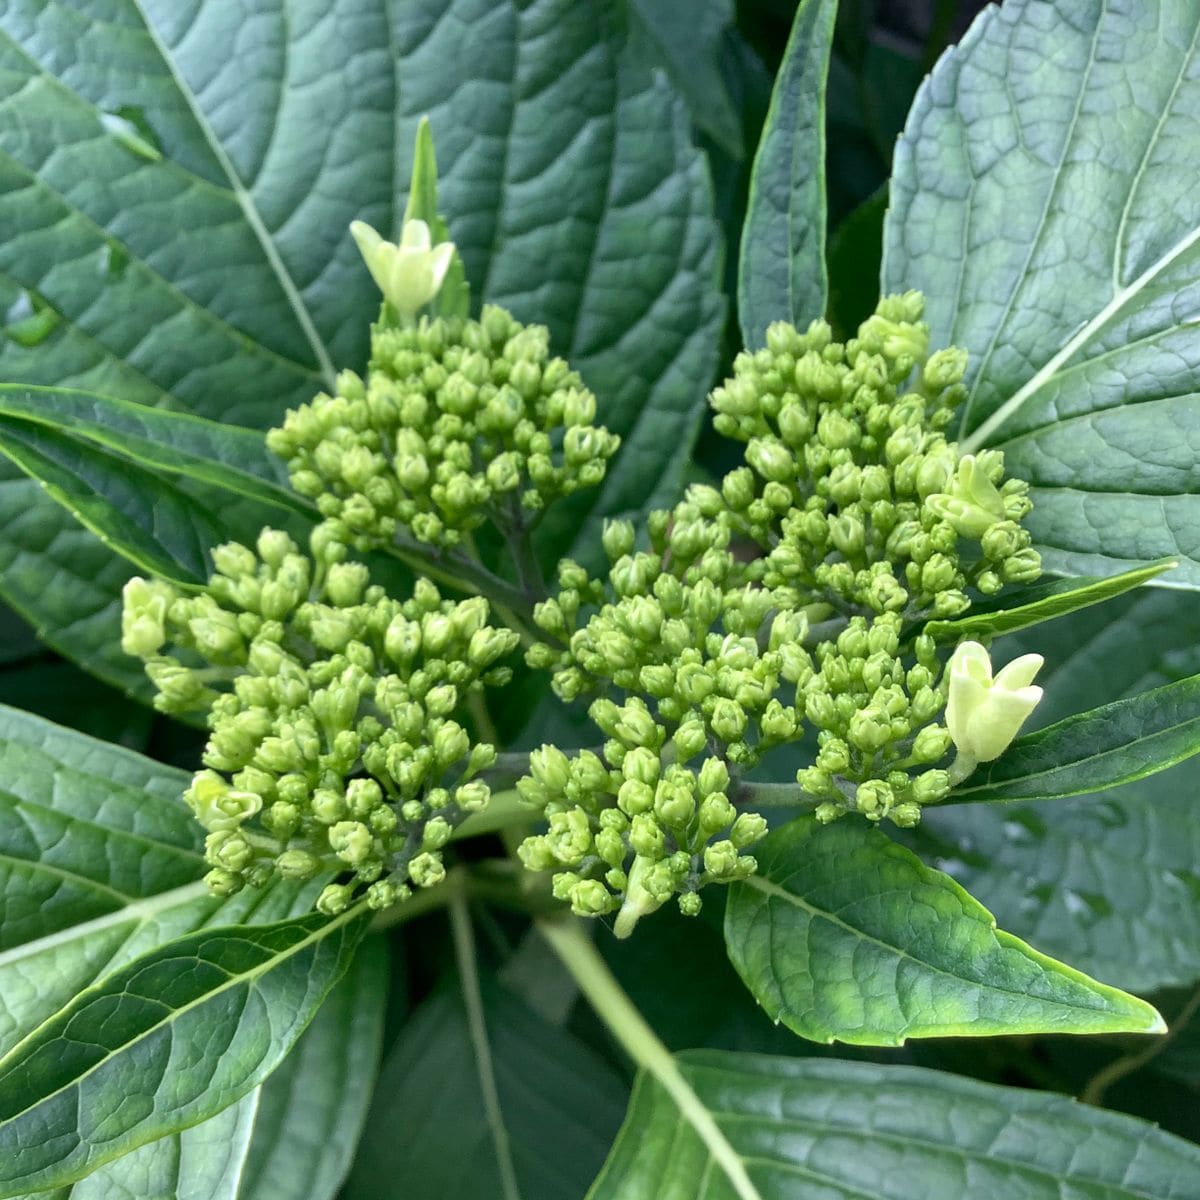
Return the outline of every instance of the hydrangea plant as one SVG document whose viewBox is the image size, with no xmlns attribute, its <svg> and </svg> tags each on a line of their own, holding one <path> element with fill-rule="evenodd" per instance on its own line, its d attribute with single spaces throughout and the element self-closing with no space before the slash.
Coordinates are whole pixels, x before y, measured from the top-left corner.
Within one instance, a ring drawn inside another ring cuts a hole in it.
<svg viewBox="0 0 1200 1200">
<path fill-rule="evenodd" d="M 1141 14 L 1024 0 L 985 13 L 917 91 L 887 195 L 867 200 L 826 248 L 825 99 L 836 3 L 800 3 L 751 161 L 728 72 L 752 98 L 757 61 L 721 3 L 554 4 L 336 3 L 301 20 L 281 3 L 236 27 L 208 1 L 186 14 L 120 1 L 80 32 L 67 5 L 1 9 L 0 208 L 12 223 L 0 287 L 16 287 L 0 357 L 0 448 L 7 457 L 4 597 L 63 657 L 132 697 L 97 701 L 142 722 L 101 738 L 0 709 L 0 864 L 0 1196 L 570 1198 L 863 1197 L 944 1200 L 970 1193 L 1171 1198 L 1200 1195 L 1200 1151 L 1175 1135 L 1093 1106 L 1185 1029 L 1197 1002 L 1153 993 L 1200 979 L 1200 921 L 1180 772 L 1142 783 L 1200 751 L 1200 667 L 1190 649 L 1197 567 L 1190 293 L 1199 210 L 1178 179 L 1193 147 L 1195 13 L 1180 0 Z M 743 162 L 749 188 L 727 341 L 711 175 Z M 1082 1068 L 1046 1034 L 1143 1035 Z M 509 117 L 499 167 L 476 146 L 495 134 L 476 83 L 498 77 Z M 828 284 L 861 279 L 873 222 L 884 249 L 880 288 L 866 302 Z M 230 82 L 269 62 L 276 96 L 268 118 Z M 1075 1070 L 1086 1106 L 997 1086 L 999 1076 L 1054 1089 Z M 1144 97 L 1145 124 L 1104 122 L 1121 83 Z M 1140 840 L 1126 898 L 1105 864 Z M 1091 222 L 1078 267 L 1065 265 L 1074 220 Z M 1014 1067 L 999 1072 L 987 1038 L 1008 1034 Z M 809 1052 L 832 1041 L 865 1048 L 856 1062 Z M 1089 864 L 1051 861 L 1064 841 Z"/>
</svg>

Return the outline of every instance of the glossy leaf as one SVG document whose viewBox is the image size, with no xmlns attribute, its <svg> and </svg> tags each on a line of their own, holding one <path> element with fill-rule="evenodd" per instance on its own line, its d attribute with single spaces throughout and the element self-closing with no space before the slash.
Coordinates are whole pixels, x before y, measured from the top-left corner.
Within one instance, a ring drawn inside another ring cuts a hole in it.
<svg viewBox="0 0 1200 1200">
<path fill-rule="evenodd" d="M 794 1200 L 961 1200 L 966 1196 L 1056 1200 L 1190 1200 L 1200 1171 L 1200 1149 L 1147 1123 L 1077 1103 L 1063 1096 L 991 1085 L 921 1068 L 698 1051 L 679 1056 L 679 1067 L 743 1162 L 754 1190 L 735 1193 L 692 1129 L 682 1123 L 673 1102 L 651 1078 L 639 1078 L 622 1131 L 588 1200 Z"/>
<path fill-rule="evenodd" d="M 418 121 L 427 114 L 437 143 L 439 204 L 464 261 L 474 297 L 509 308 L 521 320 L 548 324 L 552 350 L 568 358 L 599 398 L 598 419 L 624 439 L 603 485 L 549 511 L 538 532 L 546 562 L 564 555 L 597 564 L 601 520 L 609 516 L 635 517 L 649 507 L 675 502 L 716 368 L 725 307 L 719 289 L 721 248 L 707 167 L 694 139 L 685 103 L 665 76 L 648 65 L 643 47 L 628 38 L 623 7 L 554 0 L 532 5 L 509 0 L 481 6 L 473 0 L 422 0 L 396 7 L 395 49 L 401 65 L 397 145 L 408 156 Z M 398 172 L 405 179 L 410 165 L 404 156 Z M 653 249 L 647 253 L 646 230 L 653 229 Z"/>
<path fill-rule="evenodd" d="M 400 1194 L 451 1196 L 458 1200 L 510 1200 L 506 1179 L 515 1179 L 521 1196 L 543 1200 L 577 1200 L 600 1164 L 620 1120 L 627 1092 L 607 1063 L 574 1036 L 538 1016 L 504 989 L 488 985 L 482 989 L 486 1026 L 500 1112 L 488 1113 L 482 1094 L 467 1012 L 460 994 L 446 990 L 435 994 L 412 1015 L 385 1061 L 359 1153 L 344 1194 L 347 1200 L 390 1200 Z M 510 1163 L 504 1171 L 497 1162 L 496 1125 L 498 1121 Z"/>
<path fill-rule="evenodd" d="M 606 10 L 600 19 L 565 0 L 550 8 L 424 1 L 404 6 L 341 0 L 300 16 L 278 0 L 256 8 L 249 33 L 226 20 L 220 3 L 114 0 L 104 21 L 84 21 L 71 8 L 18 0 L 0 14 L 0 185 L 0 311 L 37 316 L 41 337 L 0 338 L 0 380 L 66 386 L 263 428 L 331 382 L 334 367 L 361 368 L 378 298 L 346 228 L 357 217 L 394 236 L 399 227 L 417 119 L 428 111 L 446 171 L 442 204 L 479 295 L 509 305 L 525 320 L 550 320 L 555 350 L 568 354 L 602 398 L 602 420 L 626 439 L 606 487 L 543 528 L 548 553 L 562 551 L 589 502 L 595 517 L 579 546 L 593 546 L 600 518 L 674 499 L 715 366 L 722 318 L 718 239 L 706 169 L 675 89 L 626 48 L 624 22 Z M 25 488 L 26 519 L 0 537 L 0 551 L 21 565 L 0 577 L 0 594 L 24 614 L 45 607 L 38 623 L 51 645 L 114 682 L 136 687 L 95 631 L 115 642 L 115 597 L 123 570 L 94 538 L 73 537 L 83 590 L 58 575 L 39 531 L 65 527 L 48 500 Z M 655 254 L 643 253 L 646 227 L 656 230 Z M 531 292 L 529 262 L 537 262 L 541 285 Z"/>
<path fill-rule="evenodd" d="M 1110 792 L 1042 804 L 958 805 L 928 810 L 911 840 L 923 857 L 949 872 L 991 909 L 1004 927 L 1099 978 L 1147 993 L 1167 985 L 1188 985 L 1200 977 L 1200 812 L 1195 800 L 1200 783 L 1200 761 L 1193 759 L 1163 773 Z M 1190 593 L 1159 590 L 1131 594 L 1056 624 L 1028 630 L 1012 640 L 1011 653 L 1038 652 L 1046 655 L 1046 692 L 1033 720 L 1062 720 L 1082 695 L 1102 702 L 1143 691 L 1200 670 L 1200 613 Z"/>
<path fill-rule="evenodd" d="M 362 930 L 361 913 L 353 909 L 333 920 L 317 914 L 267 925 L 226 927 L 189 934 L 156 949 L 111 973 L 50 1017 L 0 1059 L 0 1196 L 68 1183 L 141 1144 L 215 1115 L 266 1078 L 294 1043 L 347 965 Z"/>
<path fill-rule="evenodd" d="M 1200 676 L 1193 677 L 1074 715 L 1048 727 L 1018 738 L 999 759 L 980 767 L 951 794 L 958 800 L 980 801 L 1053 799 L 1090 793 L 1139 780 L 1174 765 L 1200 752 Z"/>
<path fill-rule="evenodd" d="M 1022 1033 L 1162 1032 L 1162 1020 L 1151 1006 L 1043 955 L 1010 934 L 996 929 L 993 916 L 948 876 L 924 866 L 914 854 L 863 823 L 844 820 L 825 827 L 802 817 L 770 835 L 756 850 L 759 873 L 731 887 L 726 913 L 726 942 L 732 962 L 767 1014 L 812 1041 L 896 1046 L 908 1038 Z"/>
<path fill-rule="evenodd" d="M 365 942 L 299 1041 L 267 1081 L 221 1113 L 183 1131 L 156 1140 L 102 1166 L 73 1185 L 26 1195 L 29 1200 L 222 1200 L 329 1200 L 335 1193 L 353 1149 L 369 1097 L 364 1081 L 371 1079 L 378 1062 L 386 956 L 379 941 Z"/>
<path fill-rule="evenodd" d="M 922 630 L 939 641 L 947 642 L 970 638 L 988 638 L 1011 633 L 1066 615 L 1105 601 L 1141 586 L 1177 565 L 1173 558 L 1108 577 L 1051 579 L 1016 590 L 1007 590 L 1000 596 L 975 603 L 967 616 L 953 620 L 936 620 L 927 622 Z"/>
<path fill-rule="evenodd" d="M 52 428 L 150 469 L 208 484 L 263 502 L 308 511 L 310 506 L 289 488 L 285 464 L 266 449 L 264 436 L 256 431 L 75 389 L 0 385 L 0 416 Z"/>
<path fill-rule="evenodd" d="M 1027 522 L 1049 568 L 1063 574 L 1105 574 L 1143 561 L 1178 555 L 1182 563 L 1171 584 L 1200 587 L 1200 423 L 1196 418 L 1200 373 L 1195 314 L 1200 267 L 1200 198 L 1179 165 L 1200 124 L 1200 10 L 1189 0 L 1153 0 L 1132 6 L 1097 0 L 1020 0 L 984 11 L 959 46 L 944 56 L 919 93 L 896 153 L 883 268 L 884 290 L 922 289 L 935 345 L 963 345 L 971 354 L 962 420 L 965 447 L 994 446 L 1004 450 L 1008 472 L 1031 481 L 1035 509 Z"/>
<path fill-rule="evenodd" d="M 825 174 L 825 90 L 837 0 L 804 0 L 798 8 L 754 162 L 746 220 L 742 235 L 738 285 L 739 318 L 745 345 L 756 349 L 764 344 L 766 328 L 774 321 L 785 320 L 802 329 L 825 314 L 827 291 L 825 255 L 826 221 Z"/>
</svg>

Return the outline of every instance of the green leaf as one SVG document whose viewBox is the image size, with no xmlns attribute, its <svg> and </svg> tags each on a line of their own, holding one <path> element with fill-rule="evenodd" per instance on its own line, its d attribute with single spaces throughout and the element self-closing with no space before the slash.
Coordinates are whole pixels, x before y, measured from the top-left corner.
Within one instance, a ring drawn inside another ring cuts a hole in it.
<svg viewBox="0 0 1200 1200">
<path fill-rule="evenodd" d="M 124 654 L 119 643 L 121 588 L 135 570 L 83 527 L 35 482 L 0 457 L 0 597 L 31 624 L 42 641 L 97 677 L 148 704 L 154 693 L 140 662 Z"/>
<path fill-rule="evenodd" d="M 444 990 L 431 997 L 413 1014 L 386 1059 L 358 1155 L 344 1194 L 347 1200 L 388 1200 L 401 1195 L 445 1196 L 460 1200 L 509 1200 L 517 1194 L 505 1189 L 506 1171 L 499 1165 L 495 1127 L 489 1127 L 466 1008 L 460 994 Z M 609 1065 L 574 1036 L 543 1019 L 502 988 L 489 985 L 482 989 L 485 1023 L 499 1109 L 509 1166 L 507 1174 L 527 1200 L 577 1200 L 602 1161 L 628 1095 Z"/>
<path fill-rule="evenodd" d="M 263 435 L 256 431 L 75 389 L 0 385 L 0 415 L 57 430 L 144 467 L 204 483 L 250 499 L 307 512 L 311 507 L 289 488 L 286 466 L 267 450 Z"/>
<path fill-rule="evenodd" d="M 629 9 L 633 19 L 649 39 L 656 57 L 686 101 L 694 124 L 733 159 L 742 159 L 745 150 L 742 128 L 742 116 L 723 69 L 723 50 L 734 25 L 734 5 L 732 0 L 629 0 Z"/>
<path fill-rule="evenodd" d="M 1200 809 L 1195 800 L 1200 782 L 1200 761 L 1193 759 L 1163 773 L 1112 792 L 1041 804 L 958 805 L 929 809 L 908 840 L 987 904 L 1007 929 L 1096 976 L 1147 993 L 1167 985 L 1189 985 L 1200 978 Z M 1033 719 L 1054 721 L 1065 717 L 1081 695 L 1103 701 L 1138 693 L 1200 670 L 1200 610 L 1189 592 L 1157 590 L 1133 593 L 1054 625 L 1027 631 L 1014 639 L 1013 653 L 1040 652 L 1047 658 L 1045 695 Z"/>
<path fill-rule="evenodd" d="M 943 642 L 1008 634 L 1060 617 L 1115 597 L 1138 587 L 1177 565 L 1177 560 L 1168 559 L 1108 577 L 1051 579 L 1018 589 L 1006 589 L 1003 595 L 974 604 L 968 616 L 954 620 L 930 620 L 921 631 Z"/>
<path fill-rule="evenodd" d="M 762 347 L 767 326 L 781 319 L 802 329 L 826 313 L 825 93 L 837 0 L 804 0 L 798 7 L 754 162 L 746 219 L 742 235 L 738 287 L 739 318 L 746 347 Z"/>
<path fill-rule="evenodd" d="M 1150 0 L 1133 10 L 1095 0 L 1085 5 L 1018 0 L 983 13 L 959 46 L 944 56 L 916 99 L 896 156 L 883 266 L 884 290 L 918 288 L 926 293 L 934 345 L 963 345 L 971 353 L 962 423 L 965 449 L 993 446 L 1004 450 L 1008 471 L 1031 482 L 1035 509 L 1027 521 L 1048 567 L 1061 574 L 1103 574 L 1144 561 L 1178 555 L 1183 562 L 1171 584 L 1200 587 L 1200 500 L 1196 292 L 1200 251 L 1200 197 L 1188 181 L 1193 129 L 1200 114 L 1200 10 L 1189 0 Z"/>
<path fill-rule="evenodd" d="M 1017 739 L 999 759 L 983 765 L 951 793 L 956 799 L 974 801 L 1043 800 L 1092 793 L 1145 778 L 1200 752 L 1200 674 L 1135 696 L 1083 712 Z"/>
<path fill-rule="evenodd" d="M 254 1122 L 236 1195 L 243 1200 L 332 1200 L 347 1173 L 367 1113 L 373 1083 L 379 1068 L 387 987 L 388 947 L 381 937 L 365 939 L 342 979 L 337 983 L 289 1055 L 259 1089 Z"/>
<path fill-rule="evenodd" d="M 686 105 L 667 79 L 645 61 L 644 46 L 628 39 L 622 7 L 552 0 L 534 6 L 509 0 L 480 6 L 475 0 L 422 0 L 396 7 L 395 45 L 404 82 L 399 95 L 399 146 L 407 155 L 419 119 L 427 113 L 438 147 L 440 203 L 477 297 L 509 308 L 519 319 L 548 325 L 553 350 L 569 359 L 599 398 L 598 419 L 624 440 L 603 485 L 549 511 L 538 538 L 547 563 L 565 554 L 596 565 L 601 521 L 610 515 L 635 518 L 649 508 L 675 502 L 717 365 L 724 314 L 720 277 L 721 242 L 705 159 L 694 143 Z"/>
<path fill-rule="evenodd" d="M 680 1069 L 727 1137 L 750 1177 L 753 1190 L 735 1193 L 693 1130 L 681 1123 L 675 1104 L 651 1078 L 640 1077 L 618 1140 L 587 1200 L 724 1200 L 735 1195 L 742 1200 L 962 1200 L 966 1196 L 1062 1200 L 1190 1200 L 1200 1168 L 1200 1149 L 1147 1123 L 1077 1103 L 1062 1096 L 991 1085 L 921 1068 L 698 1051 L 679 1056 Z"/>
<path fill-rule="evenodd" d="M 317 914 L 267 925 L 218 928 L 186 935 L 131 962 L 80 994 L 0 1058 L 0 1196 L 70 1183 L 121 1154 L 218 1113 L 269 1075 L 309 1022 L 330 988 L 345 970 L 363 928 L 358 908 L 331 920 Z"/>
<path fill-rule="evenodd" d="M 991 914 L 948 876 L 924 866 L 917 857 L 873 828 L 846 820 L 826 827 L 802 817 L 770 835 L 756 851 L 760 872 L 731 887 L 726 914 L 726 940 L 731 960 L 767 1014 L 812 1041 L 897 1046 L 910 1037 L 969 1036 L 1021 1033 L 1161 1032 L 1165 1027 L 1154 1009 L 1136 998 L 1098 983 L 997 929 Z"/>
<path fill-rule="evenodd" d="M 72 1186 L 29 1194 L 28 1200 L 259 1200 L 331 1200 L 349 1163 L 370 1094 L 367 1086 L 377 1067 L 382 1023 L 386 959 L 384 945 L 377 939 L 366 942 L 287 1057 L 266 1081 L 235 1104 L 199 1124 L 147 1144 L 97 1169 Z"/>
<path fill-rule="evenodd" d="M 203 582 L 212 570 L 207 551 L 226 538 L 212 511 L 195 504 L 176 484 L 151 472 L 130 472 L 120 459 L 46 427 L 0 417 L 0 450 L 46 489 L 47 493 L 65 507 L 79 522 L 139 568 L 185 585 Z"/>
</svg>

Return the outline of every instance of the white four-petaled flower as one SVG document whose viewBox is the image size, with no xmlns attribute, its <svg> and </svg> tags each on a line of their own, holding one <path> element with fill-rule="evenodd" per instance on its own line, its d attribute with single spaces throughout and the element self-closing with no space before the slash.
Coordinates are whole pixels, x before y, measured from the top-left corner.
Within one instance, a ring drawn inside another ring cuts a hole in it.
<svg viewBox="0 0 1200 1200">
<path fill-rule="evenodd" d="M 371 274 L 387 301 L 404 317 L 410 317 L 436 296 L 444 281 L 455 252 L 454 242 L 444 242 L 433 247 L 430 229 L 424 220 L 414 219 L 405 222 L 399 244 L 386 241 L 375 229 L 361 221 L 351 222 L 350 230 Z"/>
<path fill-rule="evenodd" d="M 1038 654 L 1024 655 L 1010 662 L 993 677 L 991 661 L 987 650 L 979 642 L 967 641 L 958 646 L 948 664 L 950 682 L 946 713 L 946 724 L 959 754 L 961 766 L 957 773 L 961 779 L 977 764 L 994 760 L 1010 745 L 1024 722 L 1041 699 L 1044 690 L 1031 683 L 1044 661 Z"/>
</svg>

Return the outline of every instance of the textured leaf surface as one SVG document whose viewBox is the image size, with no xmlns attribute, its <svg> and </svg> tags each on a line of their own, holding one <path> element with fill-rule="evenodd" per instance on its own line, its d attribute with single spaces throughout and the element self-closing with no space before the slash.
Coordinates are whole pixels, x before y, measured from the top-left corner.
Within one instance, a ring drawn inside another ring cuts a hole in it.
<svg viewBox="0 0 1200 1200">
<path fill-rule="evenodd" d="M 266 925 L 227 927 L 189 934 L 134 960 L 76 997 L 0 1058 L 0 1194 L 6 1195 L 73 1182 L 97 1166 L 147 1142 L 219 1113 L 263 1080 L 287 1053 L 347 964 L 363 927 L 355 909 L 332 921 L 318 914 Z"/>
<path fill-rule="evenodd" d="M 308 505 L 288 486 L 286 465 L 267 450 L 264 437 L 257 431 L 78 390 L 0 385 L 0 415 L 59 429 L 79 440 L 99 446 L 146 467 L 180 475 L 269 503 L 307 509 Z"/>
<path fill-rule="evenodd" d="M 1180 762 L 1200 751 L 1200 676 L 1193 677 L 1074 715 L 1053 725 L 1018 738 L 1000 758 L 982 766 L 952 793 L 959 799 L 977 801 L 1052 799 L 1095 792 L 1139 780 Z"/>
<path fill-rule="evenodd" d="M 743 1161 L 757 1193 L 742 1200 L 961 1200 L 968 1196 L 1039 1200 L 1192 1200 L 1200 1173 L 1200 1148 L 1138 1120 L 1075 1103 L 1061 1096 L 994 1086 L 920 1068 L 697 1051 L 680 1056 L 680 1067 Z M 735 1193 L 664 1091 L 645 1076 L 637 1084 L 622 1131 L 588 1200 L 726 1200 Z"/>
<path fill-rule="evenodd" d="M 496 1160 L 496 1142 L 481 1095 L 466 1009 L 457 993 L 440 992 L 425 1002 L 408 1022 L 384 1064 L 374 1102 L 346 1192 L 347 1200 L 389 1200 L 398 1195 L 446 1196 L 461 1200 L 514 1200 Z M 484 987 L 485 1015 L 503 1127 L 519 1194 L 527 1200 L 577 1200 L 605 1156 L 628 1093 L 608 1065 L 574 1036 L 541 1018 L 502 988 Z"/>
<path fill-rule="evenodd" d="M 732 0 L 629 0 L 630 11 L 649 37 L 655 55 L 685 99 L 695 124 L 733 158 L 740 159 L 744 152 L 741 113 L 722 70 L 724 43 L 734 23 L 734 5 Z"/>
<path fill-rule="evenodd" d="M 1189 184 L 1187 166 L 1200 133 L 1200 9 L 1190 0 L 1151 0 L 1141 3 L 1018 0 L 982 14 L 958 48 L 945 55 L 918 95 L 896 155 L 883 273 L 885 291 L 916 287 L 927 293 L 934 343 L 966 346 L 971 356 L 963 424 L 967 445 L 1003 448 L 1009 471 L 1032 482 L 1035 509 L 1028 523 L 1049 567 L 1064 574 L 1104 574 L 1140 561 L 1178 554 L 1184 562 L 1170 584 L 1200 587 L 1200 359 L 1196 311 L 1200 290 L 1200 194 Z"/>
<path fill-rule="evenodd" d="M 1005 597 L 986 600 L 972 605 L 969 615 L 956 620 L 928 621 L 922 630 L 939 641 L 955 641 L 965 638 L 992 637 L 1019 631 L 1105 601 L 1141 586 L 1176 565 L 1174 559 L 1103 578 L 1075 578 L 1046 580 L 1018 590 L 1007 591 Z"/>
<path fill-rule="evenodd" d="M 464 0 L 391 5 L 379 0 L 295 6 L 267 0 L 242 22 L 230 23 L 220 2 L 175 5 L 174 0 L 106 0 L 97 19 L 34 0 L 14 0 L 0 17 L 0 311 L 39 321 L 40 336 L 0 339 L 0 380 L 76 388 L 262 428 L 330 382 L 333 366 L 361 367 L 378 296 L 345 229 L 354 217 L 393 233 L 400 223 L 415 121 L 428 110 L 446 171 L 441 201 L 479 296 L 510 305 L 523 319 L 550 322 L 556 351 L 568 353 L 601 397 L 602 419 L 626 440 L 603 493 L 592 493 L 593 516 L 632 513 L 674 497 L 715 366 L 720 327 L 719 244 L 706 170 L 676 90 L 626 47 L 617 12 L 543 0 L 480 7 Z M 44 544 L 68 536 L 48 501 L 23 488 L 27 520 L 0 536 L 0 554 L 21 561 L 0 583 L 5 600 L 32 616 L 55 648 L 124 687 L 137 681 L 102 645 L 115 632 L 114 597 L 125 572 L 95 539 L 76 537 L 72 564 L 89 584 L 80 595 Z M 562 550 L 582 510 L 546 528 L 548 550 Z M 654 229 L 654 252 L 645 252 L 645 229 Z"/>
<path fill-rule="evenodd" d="M 992 916 L 946 874 L 933 870 L 877 830 L 846 820 L 825 827 L 802 817 L 769 836 L 756 851 L 760 873 L 731 887 L 726 913 L 726 940 L 731 960 L 767 1014 L 812 1041 L 895 1046 L 910 1037 L 1046 1032 L 1162 1032 L 1161 1018 L 1148 1004 L 1090 979 L 996 928 Z"/>
<path fill-rule="evenodd" d="M 661 72 L 651 71 L 640 46 L 626 43 L 620 6 L 579 4 L 574 0 L 512 0 L 482 5 L 474 0 L 421 0 L 396 7 L 396 47 L 401 63 L 398 145 L 408 155 L 418 119 L 428 113 L 437 144 L 440 204 L 465 262 L 473 296 L 509 307 L 520 319 L 549 325 L 552 349 L 570 359 L 599 398 L 598 418 L 624 439 L 602 489 L 581 494 L 565 514 L 552 511 L 541 529 L 548 558 L 566 552 L 594 563 L 601 517 L 635 515 L 675 499 L 716 366 L 724 313 L 719 287 L 720 243 L 707 168 L 694 143 L 686 106 Z M 399 177 L 407 178 L 408 161 L 402 157 Z"/>
<path fill-rule="evenodd" d="M 1154 777 L 1112 792 L 1043 804 L 953 806 L 927 812 L 912 844 L 982 899 L 1007 929 L 1098 977 L 1143 992 L 1200 980 L 1200 766 L 1193 760 Z M 1034 718 L 1052 722 L 1065 716 L 1082 695 L 1101 702 L 1136 693 L 1200 671 L 1200 613 L 1191 594 L 1157 590 L 1125 596 L 1107 605 L 999 643 L 1015 654 L 1034 650 L 1047 656 L 1046 693 Z"/>
<path fill-rule="evenodd" d="M 768 325 L 782 319 L 802 329 L 826 312 L 825 90 L 837 0 L 805 0 L 798 8 L 754 162 L 746 220 L 742 236 L 738 288 L 739 318 L 745 344 L 753 349 L 763 345 Z"/>
</svg>

